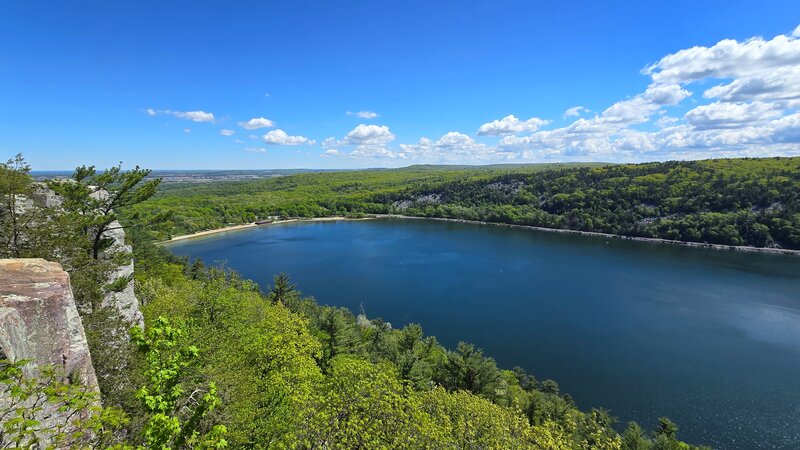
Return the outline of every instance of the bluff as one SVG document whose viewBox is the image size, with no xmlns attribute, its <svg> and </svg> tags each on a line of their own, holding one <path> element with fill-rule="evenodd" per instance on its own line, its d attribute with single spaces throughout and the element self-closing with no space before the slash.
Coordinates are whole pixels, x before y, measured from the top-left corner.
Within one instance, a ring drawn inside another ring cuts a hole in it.
<svg viewBox="0 0 800 450">
<path fill-rule="evenodd" d="M 97 382 L 83 326 L 72 293 L 69 276 L 58 263 L 37 259 L 0 259 L 0 349 L 4 358 L 14 361 L 29 360 L 28 370 L 32 371 L 37 367 L 52 365 L 73 381 L 79 382 L 93 390 L 97 390 Z"/>
<path fill-rule="evenodd" d="M 132 247 L 125 242 L 126 236 L 122 226 L 118 221 L 114 221 L 102 237 L 112 239 L 114 244 L 101 255 L 104 258 L 110 258 L 117 254 L 123 254 L 130 257 L 129 261 L 117 267 L 109 276 L 107 281 L 108 285 L 119 284 L 121 279 L 127 281 L 115 291 L 108 291 L 103 300 L 102 306 L 115 308 L 122 319 L 134 325 L 143 326 L 144 322 L 140 308 L 140 304 L 134 292 L 134 285 L 133 281 L 134 265 L 132 258 Z M 38 207 L 43 208 L 61 208 L 63 204 L 62 198 L 44 183 L 37 183 L 32 198 L 21 197 L 21 210 Z M 102 190 L 97 190 L 91 196 L 98 198 L 106 197 L 108 193 Z"/>
</svg>

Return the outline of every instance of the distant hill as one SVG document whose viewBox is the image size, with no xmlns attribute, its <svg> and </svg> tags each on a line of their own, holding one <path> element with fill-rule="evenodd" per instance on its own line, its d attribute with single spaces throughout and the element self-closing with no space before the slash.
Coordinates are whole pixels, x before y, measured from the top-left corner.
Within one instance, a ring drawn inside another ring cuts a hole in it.
<svg viewBox="0 0 800 450">
<path fill-rule="evenodd" d="M 800 157 L 790 158 L 730 159 L 633 164 L 611 164 L 599 163 L 460 166 L 415 165 L 397 169 L 309 172 L 251 180 L 167 185 L 152 199 L 136 208 L 145 216 L 169 211 L 173 213 L 173 235 L 250 222 L 269 216 L 295 217 L 356 216 L 366 214 L 397 214 L 425 217 L 463 219 L 713 244 L 800 249 Z"/>
</svg>

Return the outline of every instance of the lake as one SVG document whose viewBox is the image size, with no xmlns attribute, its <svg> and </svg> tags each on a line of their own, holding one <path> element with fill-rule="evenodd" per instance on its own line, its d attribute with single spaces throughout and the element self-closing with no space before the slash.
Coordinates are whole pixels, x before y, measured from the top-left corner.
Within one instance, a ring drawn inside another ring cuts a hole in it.
<svg viewBox="0 0 800 450">
<path fill-rule="evenodd" d="M 480 346 L 505 369 L 518 365 L 539 379 L 556 379 L 562 391 L 571 394 L 581 408 L 606 407 L 623 423 L 633 419 L 652 430 L 659 416 L 668 416 L 679 424 L 681 439 L 727 449 L 800 448 L 800 257 L 711 250 L 490 226 L 418 220 L 382 219 L 378 220 L 280 224 L 175 242 L 167 247 L 175 253 L 211 262 L 221 261 L 267 289 L 274 274 L 285 271 L 306 295 L 313 295 L 320 303 L 347 307 L 357 312 L 362 304 L 369 318 L 380 317 L 398 327 L 414 322 L 452 349 L 460 339 Z"/>
</svg>

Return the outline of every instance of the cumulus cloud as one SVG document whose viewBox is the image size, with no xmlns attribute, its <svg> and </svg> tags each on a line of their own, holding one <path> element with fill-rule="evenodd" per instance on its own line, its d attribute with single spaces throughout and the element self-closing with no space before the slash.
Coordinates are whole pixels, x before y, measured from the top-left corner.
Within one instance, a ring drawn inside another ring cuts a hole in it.
<svg viewBox="0 0 800 450">
<path fill-rule="evenodd" d="M 698 106 L 685 114 L 687 122 L 699 130 L 722 128 L 738 128 L 763 124 L 764 122 L 782 115 L 779 107 L 773 103 L 758 102 L 746 103 L 735 103 L 715 102 L 710 104 Z"/>
<path fill-rule="evenodd" d="M 355 112 L 347 111 L 347 115 L 351 116 L 355 116 L 359 118 L 366 119 L 375 119 L 375 118 L 379 117 L 379 114 L 375 112 L 369 111 L 363 111 Z"/>
<path fill-rule="evenodd" d="M 259 153 L 263 153 L 267 151 L 265 148 L 257 147 L 246 147 L 245 150 L 250 152 Z"/>
<path fill-rule="evenodd" d="M 321 156 L 329 157 L 327 156 L 340 156 L 340 152 L 336 149 L 327 149 Z"/>
<path fill-rule="evenodd" d="M 280 129 L 275 129 L 262 136 L 265 143 L 273 145 L 301 145 L 306 144 L 311 145 L 315 143 L 315 141 L 311 140 L 306 137 L 297 135 L 298 136 L 289 135 L 284 131 Z"/>
<path fill-rule="evenodd" d="M 563 114 L 563 118 L 574 117 L 580 116 L 580 115 L 585 112 L 589 112 L 591 111 L 587 108 L 583 106 L 578 105 L 567 109 Z"/>
<path fill-rule="evenodd" d="M 549 121 L 534 117 L 524 121 L 519 119 L 512 114 L 501 119 L 497 120 L 481 125 L 478 131 L 478 135 L 498 135 L 525 132 L 531 132 L 535 131 L 540 127 L 551 122 Z"/>
<path fill-rule="evenodd" d="M 215 119 L 213 113 L 198 110 L 196 111 L 176 111 L 167 109 L 163 110 L 157 110 L 147 107 L 146 112 L 149 116 L 153 116 L 161 114 L 171 115 L 183 119 L 190 120 L 194 122 L 209 122 L 213 123 Z"/>
<path fill-rule="evenodd" d="M 781 67 L 759 76 L 744 77 L 735 79 L 729 83 L 717 85 L 704 91 L 704 98 L 717 99 L 724 101 L 772 101 L 779 102 L 785 106 L 800 106 L 800 65 Z"/>
<path fill-rule="evenodd" d="M 399 157 L 431 163 L 480 162 L 493 161 L 503 159 L 513 159 L 514 155 L 510 153 L 500 151 L 496 148 L 476 141 L 469 136 L 458 132 L 448 132 L 436 141 L 423 137 L 415 144 L 400 144 Z"/>
<path fill-rule="evenodd" d="M 390 131 L 388 126 L 371 125 L 359 124 L 345 136 L 344 140 L 346 144 L 353 145 L 384 145 L 394 140 L 395 136 Z"/>
<path fill-rule="evenodd" d="M 256 129 L 274 127 L 274 122 L 266 118 L 262 117 L 257 118 L 253 118 L 247 121 L 238 123 L 240 127 L 249 130 L 254 130 Z"/>
<path fill-rule="evenodd" d="M 222 129 L 220 132 L 221 135 L 226 136 L 231 136 L 235 134 L 235 131 L 228 129 Z"/>
<path fill-rule="evenodd" d="M 499 150 L 515 153 L 526 159 L 547 160 L 643 160 L 726 156 L 799 155 L 800 151 L 800 119 L 797 112 L 800 102 L 800 42 L 797 36 L 780 35 L 770 40 L 757 37 L 740 42 L 726 39 L 708 47 L 698 46 L 681 50 L 665 56 L 642 71 L 651 81 L 643 92 L 615 103 L 592 118 L 578 118 L 567 126 L 551 130 L 539 130 L 526 136 L 506 135 L 496 144 Z M 692 96 L 692 87 L 710 85 L 699 98 L 692 100 L 699 104 L 684 114 L 685 121 L 669 115 L 670 109 Z"/>
<path fill-rule="evenodd" d="M 395 138 L 395 136 L 390 130 L 388 126 L 383 125 L 359 124 L 341 139 L 337 139 L 333 137 L 326 138 L 322 142 L 322 148 L 345 147 L 350 147 L 353 149 L 347 155 L 354 158 L 379 159 L 392 158 L 397 158 L 398 154 L 387 147 Z"/>
<path fill-rule="evenodd" d="M 187 112 L 173 112 L 171 113 L 177 117 L 193 121 L 194 122 L 214 122 L 214 114 L 202 111 L 189 111 Z"/>
<path fill-rule="evenodd" d="M 779 35 L 770 40 L 759 37 L 755 37 L 742 42 L 730 39 L 725 39 L 710 47 L 698 46 L 682 50 L 664 57 L 656 63 L 645 68 L 644 73 L 650 75 L 656 83 L 677 83 L 684 84 L 706 79 L 713 80 L 732 80 L 708 89 L 703 93 L 706 98 L 718 98 L 725 101 L 742 101 L 771 99 L 796 103 L 800 95 L 797 85 L 800 75 L 798 67 L 800 63 L 800 40 L 794 32 L 792 36 Z"/>
</svg>

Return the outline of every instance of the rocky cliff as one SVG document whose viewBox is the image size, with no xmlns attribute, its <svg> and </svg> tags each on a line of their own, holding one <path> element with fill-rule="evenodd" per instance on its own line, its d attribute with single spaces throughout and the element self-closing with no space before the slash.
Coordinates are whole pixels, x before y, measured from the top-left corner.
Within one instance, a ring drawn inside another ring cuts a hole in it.
<svg viewBox="0 0 800 450">
<path fill-rule="evenodd" d="M 133 281 L 134 265 L 131 257 L 130 262 L 119 267 L 109 275 L 107 284 L 111 285 L 123 278 L 129 280 L 122 289 L 107 293 L 103 300 L 103 307 L 114 307 L 122 318 L 133 325 L 144 326 L 143 316 L 140 310 L 140 304 L 134 292 L 134 285 Z M 44 183 L 36 183 L 32 199 L 22 198 L 20 208 L 27 209 L 35 207 L 52 208 L 60 208 L 63 203 L 62 198 Z M 125 243 L 125 233 L 119 221 L 114 221 L 103 236 L 113 239 L 114 243 L 102 256 L 108 258 L 114 254 L 121 253 L 132 256 L 132 248 Z M 104 190 L 98 190 L 91 196 L 102 197 L 109 195 Z"/>
<path fill-rule="evenodd" d="M 123 289 L 117 292 L 110 292 L 104 297 L 103 306 L 112 306 L 117 310 L 121 317 L 132 324 L 144 327 L 144 321 L 139 302 L 134 292 L 134 284 L 133 280 L 134 268 L 132 257 L 129 263 L 121 266 L 109 276 L 109 284 L 124 278 L 128 280 Z M 115 241 L 110 250 L 113 252 L 121 252 L 132 256 L 132 246 L 125 244 L 125 234 L 119 222 L 116 221 L 111 224 L 111 229 L 103 235 L 111 238 Z"/>
<path fill-rule="evenodd" d="M 30 360 L 29 370 L 42 366 L 53 365 L 73 381 L 82 383 L 93 390 L 97 390 L 97 382 L 83 326 L 76 307 L 71 289 L 69 276 L 58 263 L 37 259 L 0 259 L 0 349 L 6 358 L 13 361 Z"/>
</svg>

